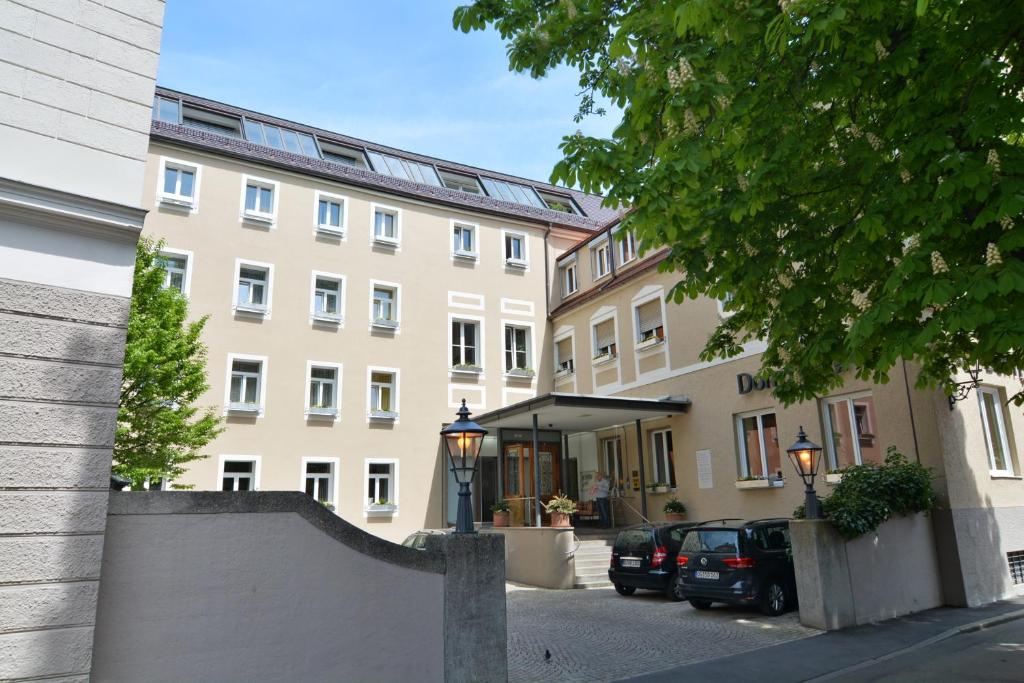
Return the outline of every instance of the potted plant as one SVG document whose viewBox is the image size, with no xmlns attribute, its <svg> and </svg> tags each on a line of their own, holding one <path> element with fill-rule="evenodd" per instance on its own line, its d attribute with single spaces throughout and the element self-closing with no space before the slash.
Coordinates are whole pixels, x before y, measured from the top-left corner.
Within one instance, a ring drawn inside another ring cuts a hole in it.
<svg viewBox="0 0 1024 683">
<path fill-rule="evenodd" d="M 667 493 L 669 490 L 669 485 L 664 482 L 656 482 L 654 486 L 654 493 Z"/>
<path fill-rule="evenodd" d="M 673 497 L 664 504 L 663 509 L 667 521 L 681 521 L 685 520 L 687 510 L 685 505 L 675 497 Z"/>
<path fill-rule="evenodd" d="M 490 508 L 493 514 L 493 527 L 509 527 L 509 522 L 510 506 L 506 500 L 500 500 L 492 505 Z"/>
<path fill-rule="evenodd" d="M 772 485 L 768 478 L 761 476 L 746 476 L 738 479 L 735 483 L 736 488 L 741 489 L 768 488 Z"/>
<path fill-rule="evenodd" d="M 551 515 L 551 527 L 570 527 L 570 517 L 577 512 L 577 506 L 575 502 L 560 492 L 544 504 L 545 511 Z"/>
</svg>

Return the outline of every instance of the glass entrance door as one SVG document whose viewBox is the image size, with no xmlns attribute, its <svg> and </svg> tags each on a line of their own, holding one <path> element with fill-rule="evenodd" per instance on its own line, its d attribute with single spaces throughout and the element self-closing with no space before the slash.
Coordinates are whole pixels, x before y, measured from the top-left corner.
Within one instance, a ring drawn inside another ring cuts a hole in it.
<svg viewBox="0 0 1024 683">
<path fill-rule="evenodd" d="M 504 498 L 510 502 L 510 524 L 516 526 L 525 524 L 532 525 L 535 513 L 534 471 L 533 448 L 532 444 L 505 444 Z M 557 444 L 542 443 L 539 448 L 540 458 L 539 498 L 541 506 L 548 501 L 559 491 L 561 479 L 559 451 Z M 547 515 L 542 514 L 543 524 L 548 522 Z"/>
</svg>

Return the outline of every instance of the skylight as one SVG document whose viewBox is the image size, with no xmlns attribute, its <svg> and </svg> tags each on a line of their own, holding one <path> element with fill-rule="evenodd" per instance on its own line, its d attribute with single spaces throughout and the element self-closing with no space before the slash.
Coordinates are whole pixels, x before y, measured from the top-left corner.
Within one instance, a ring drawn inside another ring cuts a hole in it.
<svg viewBox="0 0 1024 683">
<path fill-rule="evenodd" d="M 488 194 L 492 197 L 520 204 L 534 206 L 538 208 L 547 208 L 534 189 L 527 186 L 484 177 L 482 181 Z"/>
<path fill-rule="evenodd" d="M 245 124 L 246 139 L 251 142 L 294 153 L 315 158 L 320 158 L 320 154 L 312 136 L 276 126 L 246 119 Z"/>
<path fill-rule="evenodd" d="M 420 183 L 437 186 L 441 186 L 441 182 L 433 166 L 426 164 L 372 151 L 367 151 L 373 170 L 379 173 Z"/>
</svg>

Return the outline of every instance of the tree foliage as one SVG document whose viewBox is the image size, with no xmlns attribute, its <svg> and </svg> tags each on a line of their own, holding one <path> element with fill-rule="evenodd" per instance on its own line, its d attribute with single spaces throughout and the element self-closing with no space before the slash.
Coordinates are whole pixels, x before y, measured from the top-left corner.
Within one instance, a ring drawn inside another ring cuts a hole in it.
<svg viewBox="0 0 1024 683">
<path fill-rule="evenodd" d="M 133 291 L 125 350 L 124 369 L 114 450 L 113 472 L 131 479 L 133 490 L 141 490 L 146 479 L 177 479 L 185 470 L 183 465 L 205 457 L 199 451 L 221 432 L 221 419 L 211 407 L 202 411 L 194 404 L 208 388 L 205 368 L 206 350 L 199 338 L 207 318 L 187 323 L 188 302 L 176 289 L 164 287 L 165 271 L 161 265 L 159 251 L 162 245 L 144 237 L 139 241 L 135 266 Z"/>
<path fill-rule="evenodd" d="M 784 403 L 809 399 L 841 385 L 844 372 L 880 383 L 900 358 L 919 362 L 919 385 L 950 389 L 956 368 L 979 365 L 1006 375 L 1024 368 L 1024 148 L 1024 3 L 1020 0 L 615 0 L 480 0 L 455 10 L 454 25 L 465 32 L 493 25 L 508 42 L 509 68 L 540 77 L 561 63 L 580 71 L 581 117 L 593 113 L 601 96 L 621 108 L 623 118 L 610 139 L 567 135 L 551 180 L 606 194 L 611 202 L 632 207 L 625 221 L 648 249 L 667 245 L 671 252 L 663 267 L 681 274 L 670 295 L 677 302 L 700 295 L 733 296 L 730 316 L 710 336 L 702 358 L 734 356 L 752 339 L 767 340 L 761 372 Z"/>
</svg>

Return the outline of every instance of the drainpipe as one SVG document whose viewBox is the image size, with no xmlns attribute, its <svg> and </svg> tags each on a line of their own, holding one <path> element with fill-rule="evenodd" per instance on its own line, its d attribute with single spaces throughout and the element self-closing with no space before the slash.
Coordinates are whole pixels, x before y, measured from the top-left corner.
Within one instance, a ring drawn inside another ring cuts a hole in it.
<svg viewBox="0 0 1024 683">
<path fill-rule="evenodd" d="M 532 417 L 533 441 L 533 454 L 534 470 L 533 474 L 534 482 L 534 497 L 535 525 L 538 529 L 542 526 L 541 519 L 540 496 L 539 486 L 540 482 L 539 440 L 538 416 L 535 412 Z"/>
<path fill-rule="evenodd" d="M 641 505 L 641 514 L 644 519 L 648 519 L 648 511 L 645 469 L 643 453 L 643 439 L 640 419 L 636 419 L 635 424 L 637 440 L 638 458 L 640 481 Z"/>
<path fill-rule="evenodd" d="M 548 222 L 544 237 L 544 260 L 545 306 L 546 318 L 550 319 L 550 297 L 551 287 L 550 278 L 548 238 L 552 230 L 552 223 Z"/>
<path fill-rule="evenodd" d="M 904 358 L 902 361 L 903 376 L 908 406 L 910 420 L 912 431 L 916 461 L 920 464 L 920 457 L 915 419 L 911 392 L 909 384 L 906 360 Z"/>
</svg>

